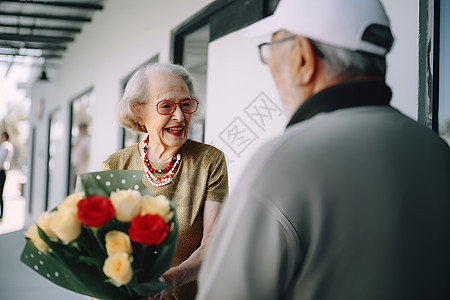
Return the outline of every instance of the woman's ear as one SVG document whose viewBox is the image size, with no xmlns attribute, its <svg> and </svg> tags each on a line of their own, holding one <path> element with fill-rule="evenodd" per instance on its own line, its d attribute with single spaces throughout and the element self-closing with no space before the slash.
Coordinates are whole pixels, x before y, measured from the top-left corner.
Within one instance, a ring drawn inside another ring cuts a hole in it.
<svg viewBox="0 0 450 300">
<path fill-rule="evenodd" d="M 293 82 L 298 86 L 302 86 L 310 83 L 312 80 L 316 71 L 316 58 L 313 47 L 307 38 L 301 36 L 297 36 L 293 49 L 291 52 L 291 74 L 293 78 Z"/>
<path fill-rule="evenodd" d="M 142 111 L 142 103 L 136 102 L 134 102 L 131 106 L 132 109 L 137 119 L 140 124 L 143 124 L 144 122 Z"/>
</svg>

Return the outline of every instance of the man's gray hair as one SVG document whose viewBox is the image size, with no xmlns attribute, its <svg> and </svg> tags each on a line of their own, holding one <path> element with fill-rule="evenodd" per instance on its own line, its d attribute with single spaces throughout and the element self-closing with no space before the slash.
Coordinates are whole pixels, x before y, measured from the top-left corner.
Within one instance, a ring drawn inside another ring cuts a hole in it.
<svg viewBox="0 0 450 300">
<path fill-rule="evenodd" d="M 136 114 L 133 108 L 133 103 L 146 103 L 149 98 L 150 92 L 149 75 L 153 73 L 163 73 L 176 75 L 182 79 L 186 84 L 190 93 L 190 97 L 199 101 L 199 100 L 194 87 L 194 80 L 185 68 L 179 65 L 168 63 L 150 63 L 139 68 L 135 71 L 128 81 L 122 98 L 119 103 L 116 115 L 119 122 L 122 126 L 136 132 L 147 132 L 140 125 Z"/>
<path fill-rule="evenodd" d="M 324 63 L 330 75 L 333 79 L 337 76 L 343 76 L 347 78 L 353 78 L 357 76 L 361 76 L 385 78 L 386 70 L 386 61 L 385 56 L 359 51 L 354 51 L 329 45 L 326 42 L 310 41 L 314 47 L 314 44 L 325 57 Z M 389 52 L 394 42 L 394 38 L 389 27 L 387 26 L 376 24 L 372 24 L 366 28 L 361 39 L 364 41 L 386 49 L 386 53 Z"/>
<path fill-rule="evenodd" d="M 379 77 L 384 78 L 386 73 L 386 61 L 384 56 L 381 56 L 367 53 L 360 51 L 353 51 L 336 47 L 323 43 L 315 41 L 312 41 L 323 54 L 325 58 L 324 62 L 329 74 L 332 78 L 339 76 L 343 76 L 347 78 L 350 78 L 361 75 L 371 77 Z"/>
</svg>

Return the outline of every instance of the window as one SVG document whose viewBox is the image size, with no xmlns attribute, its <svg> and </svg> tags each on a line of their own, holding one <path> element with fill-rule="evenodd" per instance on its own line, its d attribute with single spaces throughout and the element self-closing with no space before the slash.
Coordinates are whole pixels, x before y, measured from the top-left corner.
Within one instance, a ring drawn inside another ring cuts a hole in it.
<svg viewBox="0 0 450 300">
<path fill-rule="evenodd" d="M 60 199 L 56 199 L 54 191 L 57 188 L 60 181 L 56 173 L 56 163 L 63 153 L 62 144 L 64 133 L 64 124 L 62 118 L 61 112 L 59 109 L 51 113 L 49 117 L 48 145 L 47 160 L 47 185 L 46 190 L 45 205 L 44 210 L 47 210 L 61 201 Z"/>
<path fill-rule="evenodd" d="M 184 36 L 184 43 L 182 60 L 185 67 L 195 80 L 197 92 L 200 103 L 200 108 L 197 113 L 198 117 L 192 125 L 189 138 L 202 142 L 204 141 L 204 130 L 205 118 L 204 114 L 207 103 L 206 95 L 207 73 L 208 51 L 208 45 L 210 38 L 210 26 L 207 24 L 192 32 Z"/>
<path fill-rule="evenodd" d="M 91 88 L 79 96 L 72 100 L 71 109 L 71 113 L 70 144 L 71 146 L 69 164 L 69 175 L 68 194 L 73 193 L 76 181 L 76 176 L 89 171 L 90 153 L 90 129 L 93 116 L 93 107 L 95 100 L 94 90 Z"/>
<path fill-rule="evenodd" d="M 279 0 L 258 0 L 240 1 L 225 0 L 221 1 L 215 1 L 198 14 L 187 21 L 174 31 L 173 42 L 173 61 L 184 66 L 189 71 L 196 81 L 198 94 L 200 96 L 201 108 L 198 119 L 192 125 L 190 134 L 190 138 L 203 142 L 205 129 L 205 111 L 209 101 L 213 101 L 213 99 L 207 99 L 206 91 L 207 81 L 208 46 L 210 42 L 245 27 L 266 16 L 272 14 Z"/>
</svg>

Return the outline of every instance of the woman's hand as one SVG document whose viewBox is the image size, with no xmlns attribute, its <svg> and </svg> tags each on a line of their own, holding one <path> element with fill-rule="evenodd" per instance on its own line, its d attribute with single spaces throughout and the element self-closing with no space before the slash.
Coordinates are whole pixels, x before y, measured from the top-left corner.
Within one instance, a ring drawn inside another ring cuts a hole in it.
<svg viewBox="0 0 450 300">
<path fill-rule="evenodd" d="M 220 211 L 221 203 L 213 201 L 205 201 L 205 205 L 203 215 L 203 223 L 204 227 L 202 241 L 200 247 L 195 251 L 192 254 L 189 258 L 176 267 L 169 269 L 161 276 L 161 279 L 172 286 L 149 298 L 152 300 L 158 300 L 162 299 L 175 289 L 189 282 L 197 280 L 201 264 L 203 259 L 207 244 L 212 234 L 215 227 L 216 220 Z"/>
</svg>

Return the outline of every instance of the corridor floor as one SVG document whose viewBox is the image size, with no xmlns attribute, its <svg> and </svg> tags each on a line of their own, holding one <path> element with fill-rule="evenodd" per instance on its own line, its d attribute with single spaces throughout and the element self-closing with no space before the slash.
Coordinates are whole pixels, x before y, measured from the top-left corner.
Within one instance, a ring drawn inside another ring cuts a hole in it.
<svg viewBox="0 0 450 300">
<path fill-rule="evenodd" d="M 5 203 L 5 210 L 2 222 L 0 222 L 0 300 L 24 300 L 28 299 L 39 300 L 53 300 L 57 299 L 72 300 L 86 300 L 90 298 L 67 290 L 56 285 L 45 279 L 39 275 L 20 261 L 20 256 L 25 245 L 24 229 L 25 221 L 25 212 L 26 206 L 25 199 L 14 188 L 13 175 L 11 178 L 7 178 L 7 184 L 4 195 Z"/>
</svg>

